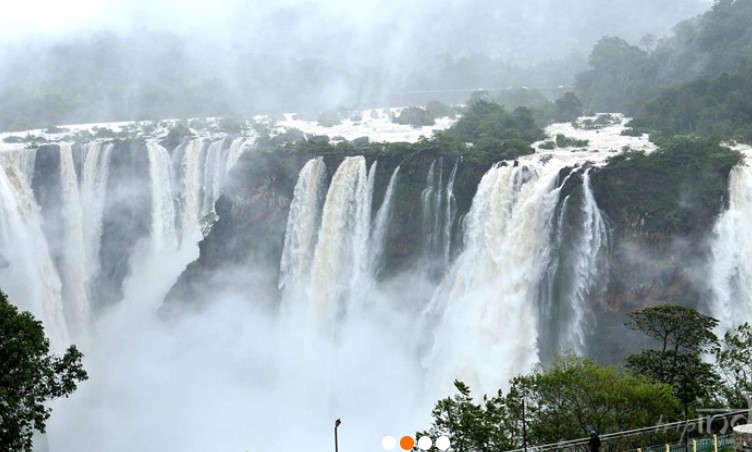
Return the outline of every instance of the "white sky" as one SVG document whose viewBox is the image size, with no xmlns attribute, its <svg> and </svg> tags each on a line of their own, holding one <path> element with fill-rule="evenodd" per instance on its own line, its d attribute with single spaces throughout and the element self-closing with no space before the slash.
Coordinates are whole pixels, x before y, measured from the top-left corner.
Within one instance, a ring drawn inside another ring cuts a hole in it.
<svg viewBox="0 0 752 452">
<path fill-rule="evenodd" d="M 218 30 L 217 26 L 230 23 L 238 10 L 251 11 L 257 10 L 261 13 L 286 4 L 309 3 L 305 0 L 30 0 L 0 0 L 0 42 L 20 40 L 30 35 L 41 36 L 52 36 L 75 31 L 97 29 L 120 29 L 131 26 L 160 24 L 178 32 L 190 30 Z M 385 6 L 396 6 L 402 2 L 394 0 L 318 0 L 314 2 L 318 8 L 336 12 L 352 19 L 354 11 L 362 18 L 368 18 L 373 10 Z M 401 8 L 407 9 L 408 3 Z"/>
<path fill-rule="evenodd" d="M 0 0 L 0 42 L 21 39 L 31 34 L 38 36 L 51 36 L 81 30 L 105 28 L 111 29 L 157 22 L 169 23 L 177 30 L 220 24 L 229 18 L 231 11 L 244 2 L 240 0 L 94 0 Z M 247 2 L 248 3 L 266 3 L 266 0 Z"/>
</svg>

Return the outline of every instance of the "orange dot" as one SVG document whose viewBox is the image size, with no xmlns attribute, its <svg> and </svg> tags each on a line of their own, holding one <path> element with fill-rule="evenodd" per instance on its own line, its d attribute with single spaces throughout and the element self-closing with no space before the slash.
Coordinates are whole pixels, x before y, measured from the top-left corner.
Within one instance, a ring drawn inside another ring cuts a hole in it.
<svg viewBox="0 0 752 452">
<path fill-rule="evenodd" d="M 403 436 L 400 441 L 400 445 L 403 450 L 410 450 L 414 447 L 415 443 L 414 439 L 410 436 Z"/>
</svg>

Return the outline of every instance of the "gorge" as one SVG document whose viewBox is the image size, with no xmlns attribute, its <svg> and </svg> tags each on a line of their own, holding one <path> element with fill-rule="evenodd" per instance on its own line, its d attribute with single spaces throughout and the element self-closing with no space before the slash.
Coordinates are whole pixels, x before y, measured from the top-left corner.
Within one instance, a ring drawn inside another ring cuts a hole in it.
<svg viewBox="0 0 752 452">
<path fill-rule="evenodd" d="M 546 150 L 535 143 L 536 152 L 511 159 L 480 158 L 468 148 L 458 153 L 426 140 L 408 144 L 377 142 L 358 148 L 349 141 L 267 134 L 251 130 L 241 136 L 194 136 L 177 140 L 150 137 L 127 140 L 63 141 L 34 148 L 1 151 L 0 192 L 0 287 L 43 321 L 54 344 L 80 343 L 96 380 L 81 389 L 82 397 L 57 403 L 62 415 L 51 422 L 48 440 L 53 450 L 209 450 L 213 444 L 270 450 L 291 424 L 297 429 L 285 445 L 304 447 L 337 416 L 350 423 L 347 440 L 377 444 L 386 432 L 409 432 L 424 420 L 431 402 L 451 389 L 452 380 L 459 377 L 483 394 L 505 387 L 511 378 L 565 350 L 607 361 L 621 358 L 631 347 L 621 339 L 625 312 L 668 300 L 711 311 L 727 329 L 752 317 L 746 221 L 752 218 L 752 172 L 728 156 L 710 170 L 701 166 L 678 170 L 674 183 L 681 187 L 712 173 L 712 183 L 723 183 L 723 191 L 707 210 L 699 200 L 683 197 L 673 208 L 697 218 L 697 225 L 685 230 L 681 220 L 668 226 L 651 222 L 663 211 L 650 206 L 668 194 L 636 179 L 644 163 L 674 155 L 641 137 L 622 136 L 626 119 L 619 117 L 616 124 L 593 130 L 555 123 L 546 132 L 590 141 L 587 145 Z M 641 218 L 617 195 L 636 186 L 640 189 Z M 92 421 L 85 413 L 104 406 L 108 415 Z M 199 439 L 180 437 L 184 428 L 200 431 Z M 711 146 L 687 141 L 676 148 Z"/>
</svg>

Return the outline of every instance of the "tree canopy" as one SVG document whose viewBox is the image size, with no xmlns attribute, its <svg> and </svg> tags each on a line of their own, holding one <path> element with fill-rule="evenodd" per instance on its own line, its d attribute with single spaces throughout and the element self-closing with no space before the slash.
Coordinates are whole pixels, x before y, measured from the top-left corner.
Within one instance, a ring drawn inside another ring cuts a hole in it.
<svg viewBox="0 0 752 452">
<path fill-rule="evenodd" d="M 631 328 L 644 333 L 656 341 L 659 345 L 657 349 L 647 349 L 627 357 L 627 366 L 636 372 L 645 375 L 672 386 L 675 394 L 683 403 L 686 417 L 690 407 L 694 406 L 698 399 L 711 400 L 718 387 L 718 379 L 711 364 L 703 361 L 701 354 L 714 350 L 719 341 L 713 330 L 718 324 L 718 320 L 700 313 L 692 308 L 676 305 L 661 305 L 640 310 L 629 314 L 630 321 L 627 323 Z"/>
<path fill-rule="evenodd" d="M 722 341 L 723 347 L 718 347 L 715 351 L 715 358 L 722 375 L 727 383 L 725 394 L 727 402 L 733 407 L 747 407 L 752 393 L 752 327 L 749 323 L 745 323 L 732 330 L 726 332 Z"/>
<path fill-rule="evenodd" d="M 78 383 L 89 378 L 81 363 L 83 355 L 72 345 L 61 357 L 50 353 L 50 344 L 44 333 L 43 324 L 27 312 L 21 312 L 9 302 L 6 295 L 0 290 L 0 366 L 3 370 L 0 374 L 0 449 L 7 451 L 31 451 L 34 431 L 44 432 L 52 409 L 44 403 L 56 398 L 66 397 L 75 391 Z"/>
</svg>

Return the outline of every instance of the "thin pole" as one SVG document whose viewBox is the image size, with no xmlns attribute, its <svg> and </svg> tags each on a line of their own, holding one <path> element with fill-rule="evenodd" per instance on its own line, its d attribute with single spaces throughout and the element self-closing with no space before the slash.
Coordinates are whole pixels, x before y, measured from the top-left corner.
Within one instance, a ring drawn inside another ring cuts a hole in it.
<svg viewBox="0 0 752 452">
<path fill-rule="evenodd" d="M 335 422 L 334 434 L 335 442 L 335 452 L 338 452 L 338 432 L 337 430 L 340 424 L 341 424 L 341 420 L 339 419 L 338 418 Z"/>
</svg>

